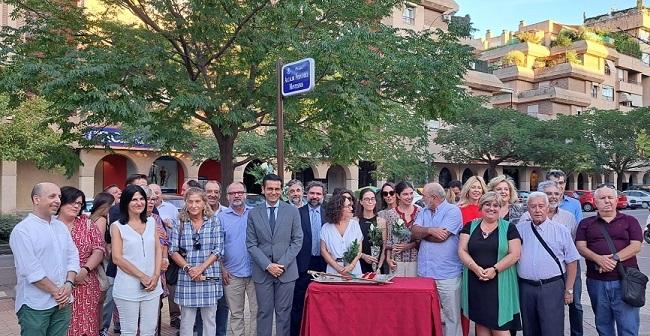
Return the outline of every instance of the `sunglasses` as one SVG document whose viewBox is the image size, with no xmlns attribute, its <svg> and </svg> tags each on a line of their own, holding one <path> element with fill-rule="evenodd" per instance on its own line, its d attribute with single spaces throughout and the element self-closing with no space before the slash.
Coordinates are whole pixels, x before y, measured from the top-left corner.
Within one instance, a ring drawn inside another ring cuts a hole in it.
<svg viewBox="0 0 650 336">
<path fill-rule="evenodd" d="M 393 196 L 395 195 L 395 191 L 383 191 L 381 192 L 382 196 L 386 197 L 387 196 Z"/>
<path fill-rule="evenodd" d="M 194 233 L 192 238 L 193 240 L 193 246 L 194 250 L 198 250 L 201 249 L 200 237 L 199 233 Z"/>
</svg>

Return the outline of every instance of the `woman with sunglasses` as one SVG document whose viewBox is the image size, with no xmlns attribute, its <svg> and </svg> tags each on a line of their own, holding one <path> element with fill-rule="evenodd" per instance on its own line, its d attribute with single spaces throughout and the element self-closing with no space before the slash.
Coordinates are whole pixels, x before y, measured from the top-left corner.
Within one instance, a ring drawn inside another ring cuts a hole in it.
<svg viewBox="0 0 650 336">
<path fill-rule="evenodd" d="M 378 204 L 377 204 L 379 212 L 378 211 L 378 216 L 382 217 L 382 213 L 383 214 L 390 210 L 394 209 L 397 205 L 397 198 L 395 192 L 395 184 L 391 182 L 385 182 L 382 186 L 377 196 L 378 200 Z"/>
<path fill-rule="evenodd" d="M 147 199 L 146 194 L 142 187 L 135 185 L 128 185 L 122 193 L 119 204 L 120 218 L 110 226 L 112 249 L 112 258 L 117 267 L 117 273 L 114 281 L 113 296 L 120 318 L 121 335 L 136 335 L 139 331 L 140 336 L 151 336 L 155 335 L 162 289 L 160 281 L 161 257 L 161 246 L 159 242 L 155 223 L 152 219 L 148 219 L 146 213 Z"/>
<path fill-rule="evenodd" d="M 85 207 L 85 196 L 81 190 L 69 186 L 61 187 L 61 204 L 57 213 L 57 219 L 65 224 L 68 228 L 79 253 L 80 271 L 75 278 L 75 285 L 72 292 L 74 299 L 72 306 L 72 313 L 68 335 L 72 336 L 81 335 L 97 335 L 99 331 L 99 301 L 101 294 L 96 268 L 101 266 L 105 249 L 102 235 L 98 228 L 87 216 L 82 214 Z"/>
<path fill-rule="evenodd" d="M 383 248 L 385 244 L 387 235 L 386 228 L 386 220 L 377 216 L 376 196 L 371 188 L 365 188 L 360 191 L 359 198 L 359 202 L 355 210 L 363 236 L 363 246 L 361 258 L 361 268 L 363 273 L 373 272 L 373 264 L 382 265 L 385 258 Z M 372 226 L 381 231 L 382 242 L 379 247 L 380 251 L 377 257 L 372 256 L 371 250 L 372 242 L 370 238 L 370 233 Z"/>
<path fill-rule="evenodd" d="M 413 277 L 417 276 L 417 257 L 419 241 L 413 240 L 410 234 L 410 230 L 421 208 L 417 205 L 413 203 L 413 197 L 414 189 L 411 183 L 403 181 L 394 186 L 397 197 L 397 207 L 391 210 L 387 214 L 387 241 L 386 246 L 388 263 L 391 270 L 399 276 Z M 399 228 L 404 226 L 404 230 Z"/>
<path fill-rule="evenodd" d="M 203 335 L 216 335 L 216 314 L 218 301 L 223 295 L 219 260 L 224 254 L 224 232 L 212 209 L 209 205 L 206 193 L 202 189 L 191 187 L 185 193 L 185 204 L 179 213 L 179 217 L 172 230 L 170 254 L 175 263 L 181 266 L 178 275 L 174 300 L 181 308 L 181 318 L 180 335 L 192 335 L 197 310 L 200 310 L 203 324 Z"/>
</svg>

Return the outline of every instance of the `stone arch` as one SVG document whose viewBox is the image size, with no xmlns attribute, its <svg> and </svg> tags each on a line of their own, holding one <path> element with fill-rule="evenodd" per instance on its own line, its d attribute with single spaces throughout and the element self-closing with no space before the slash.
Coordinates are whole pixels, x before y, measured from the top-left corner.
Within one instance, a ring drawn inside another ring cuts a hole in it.
<svg viewBox="0 0 650 336">
<path fill-rule="evenodd" d="M 332 193 L 335 188 L 346 188 L 346 184 L 347 176 L 349 176 L 348 172 L 343 166 L 339 165 L 334 165 L 328 168 L 326 181 L 328 193 Z"/>
<path fill-rule="evenodd" d="M 148 171 L 148 178 L 151 183 L 159 184 L 164 193 L 179 193 L 182 185 L 185 181 L 188 175 L 187 168 L 182 160 L 174 156 L 164 155 L 155 159 L 152 163 Z M 156 178 L 154 179 L 154 174 Z"/>
<path fill-rule="evenodd" d="M 198 180 L 216 180 L 221 182 L 221 165 L 220 161 L 210 159 L 203 161 L 199 167 L 198 174 Z"/>
<path fill-rule="evenodd" d="M 644 185 L 649 184 L 650 184 L 650 171 L 648 171 L 643 175 L 642 182 Z"/>
<path fill-rule="evenodd" d="M 248 192 L 251 193 L 262 194 L 262 186 L 257 183 L 255 176 L 251 174 L 251 171 L 263 163 L 259 159 L 254 159 L 245 166 L 243 177 L 243 182 L 245 185 Z"/>
<path fill-rule="evenodd" d="M 124 183 L 127 177 L 132 174 L 138 173 L 136 164 L 132 159 L 125 155 L 119 154 L 109 154 L 102 157 L 96 164 L 94 168 L 94 190 L 96 194 L 102 191 L 108 186 L 114 184 L 123 189 L 125 187 Z"/>
<path fill-rule="evenodd" d="M 587 175 L 583 173 L 579 173 L 577 179 L 577 185 L 576 190 L 584 190 L 588 188 L 586 186 L 588 181 L 586 180 L 588 179 Z"/>
<path fill-rule="evenodd" d="M 464 169 L 462 174 L 461 181 L 464 184 L 470 177 L 474 176 L 474 172 L 469 168 L 465 168 L 467 169 Z"/>
<path fill-rule="evenodd" d="M 292 174 L 292 179 L 296 179 L 301 181 L 306 188 L 307 183 L 314 180 L 315 178 L 314 169 L 310 166 L 298 171 L 294 171 Z"/>
<path fill-rule="evenodd" d="M 532 191 L 537 190 L 538 184 L 540 183 L 540 179 L 541 173 L 536 170 L 532 170 L 529 176 L 530 190 Z"/>
<path fill-rule="evenodd" d="M 447 187 L 449 183 L 453 180 L 453 177 L 451 172 L 447 167 L 443 167 L 440 171 L 438 179 L 439 183 L 444 187 Z"/>
</svg>

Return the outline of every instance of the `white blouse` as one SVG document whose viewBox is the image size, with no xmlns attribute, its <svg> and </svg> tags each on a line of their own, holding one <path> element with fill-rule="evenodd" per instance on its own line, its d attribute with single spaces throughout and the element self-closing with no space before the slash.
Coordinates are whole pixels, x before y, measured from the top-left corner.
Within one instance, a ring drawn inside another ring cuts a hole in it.
<svg viewBox="0 0 650 336">
<path fill-rule="evenodd" d="M 363 235 L 357 219 L 352 217 L 343 235 L 338 232 L 336 224 L 328 223 L 324 224 L 321 230 L 321 240 L 325 242 L 328 251 L 334 259 L 342 259 L 344 254 L 352 244 L 355 239 L 361 244 L 363 240 Z M 357 262 L 352 272 L 354 274 L 362 275 L 360 263 Z M 333 267 L 328 264 L 326 271 L 329 273 L 338 273 Z M 343 261 L 339 261 L 339 265 L 343 266 Z"/>
</svg>

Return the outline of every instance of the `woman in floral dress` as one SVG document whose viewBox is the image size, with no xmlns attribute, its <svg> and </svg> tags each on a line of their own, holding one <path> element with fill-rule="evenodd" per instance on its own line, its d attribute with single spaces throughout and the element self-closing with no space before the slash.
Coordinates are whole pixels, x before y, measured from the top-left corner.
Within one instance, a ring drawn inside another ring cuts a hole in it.
<svg viewBox="0 0 650 336">
<path fill-rule="evenodd" d="M 96 225 L 90 221 L 88 217 L 82 214 L 85 204 L 85 195 L 80 190 L 73 187 L 66 186 L 61 189 L 61 205 L 58 212 L 58 219 L 66 225 L 70 231 L 73 240 L 79 252 L 80 270 L 75 279 L 75 287 L 72 293 L 74 299 L 70 324 L 67 336 L 94 336 L 99 334 L 99 301 L 101 294 L 99 282 L 97 275 L 97 267 L 101 267 L 101 263 L 105 252 L 103 237 Z"/>
<path fill-rule="evenodd" d="M 413 198 L 414 188 L 409 182 L 403 181 L 394 186 L 398 201 L 398 206 L 386 213 L 386 218 L 388 226 L 387 231 L 388 234 L 386 246 L 388 263 L 392 272 L 400 276 L 413 277 L 417 276 L 417 257 L 419 241 L 411 239 L 410 230 L 421 208 L 417 205 L 413 203 Z"/>
</svg>

